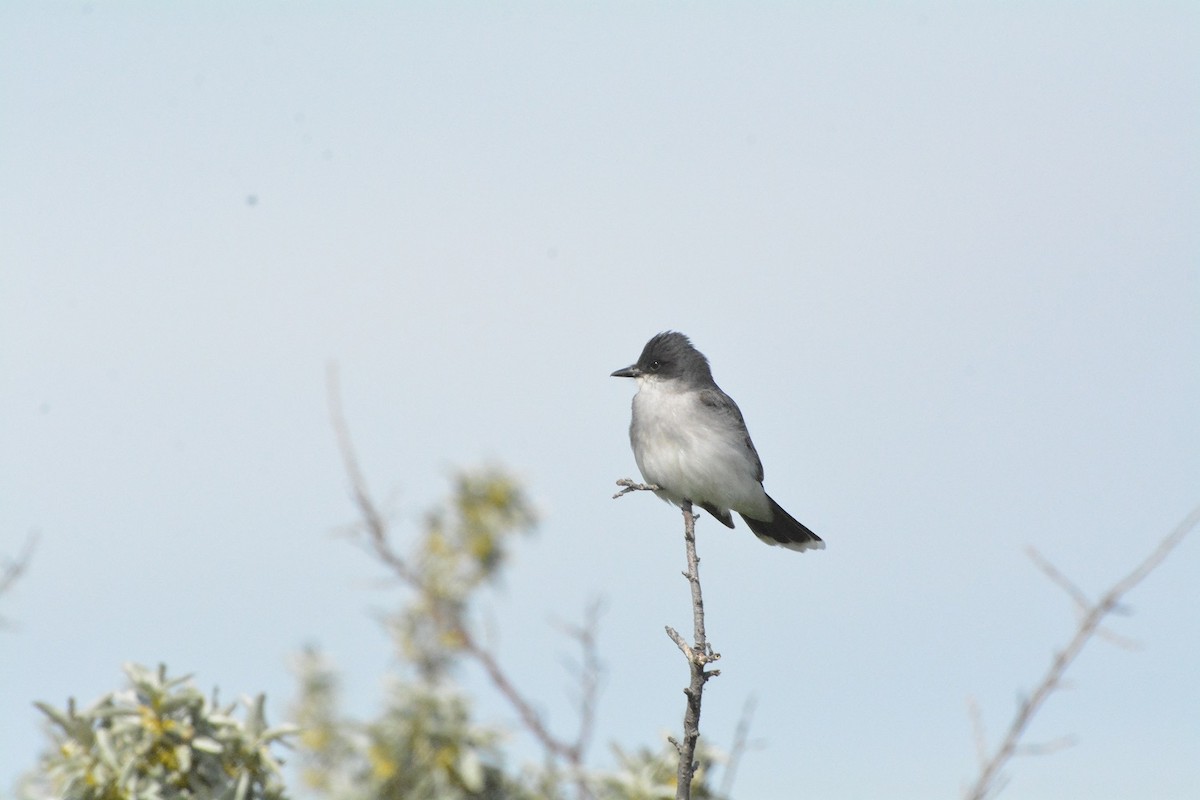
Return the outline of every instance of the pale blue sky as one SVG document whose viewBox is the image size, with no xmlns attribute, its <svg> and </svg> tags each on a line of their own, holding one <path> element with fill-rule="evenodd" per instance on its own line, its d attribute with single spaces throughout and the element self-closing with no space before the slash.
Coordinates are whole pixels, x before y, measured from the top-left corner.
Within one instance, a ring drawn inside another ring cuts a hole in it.
<svg viewBox="0 0 1200 800">
<path fill-rule="evenodd" d="M 340 363 L 347 412 L 370 480 L 405 529 L 444 493 L 453 467 L 500 461 L 523 477 L 544 516 L 538 537 L 522 544 L 492 609 L 504 662 L 561 731 L 571 726 L 565 642 L 548 620 L 577 619 L 592 596 L 608 598 L 600 636 L 606 668 L 596 763 L 608 762 L 604 741 L 638 746 L 679 725 L 686 669 L 661 627 L 688 623 L 678 516 L 647 495 L 609 501 L 612 480 L 635 473 L 626 437 L 631 384 L 607 377 L 666 327 L 690 333 L 748 419 L 774 497 L 827 540 L 828 550 L 798 556 L 705 521 L 699 530 L 711 638 L 725 659 L 705 699 L 704 733 L 726 747 L 747 694 L 760 702 L 737 791 L 740 798 L 955 798 L 975 768 L 966 698 L 977 698 L 994 735 L 1072 629 L 1072 608 L 1023 555 L 1032 543 L 1089 591 L 1106 588 L 1200 500 L 1200 8 L 1193 4 L 513 4 L 159 4 L 6 2 L 0 16 L 0 553 L 14 554 L 30 530 L 41 536 L 29 574 L 0 605 L 13 627 L 0 633 L 0 786 L 31 765 L 40 742 L 34 700 L 90 699 L 119 684 L 122 661 L 162 662 L 230 695 L 266 690 L 275 720 L 293 697 L 287 659 L 306 642 L 320 642 L 345 670 L 351 710 L 375 709 L 390 659 L 373 614 L 393 598 L 366 557 L 332 533 L 354 517 L 325 412 L 324 365 Z M 1033 730 L 1035 741 L 1076 734 L 1075 748 L 1017 764 L 1007 797 L 1186 798 L 1200 785 L 1200 538 L 1192 538 L 1128 600 L 1135 614 L 1114 624 L 1142 650 L 1090 649 Z M 483 718 L 511 722 L 509 711 L 484 692 Z"/>
</svg>

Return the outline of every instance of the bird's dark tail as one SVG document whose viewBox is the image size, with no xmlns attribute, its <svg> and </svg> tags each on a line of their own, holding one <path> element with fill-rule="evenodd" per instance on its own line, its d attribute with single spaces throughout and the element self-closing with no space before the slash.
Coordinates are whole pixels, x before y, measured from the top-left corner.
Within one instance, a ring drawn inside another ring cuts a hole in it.
<svg viewBox="0 0 1200 800">
<path fill-rule="evenodd" d="M 824 549 L 825 545 L 822 539 L 793 517 L 768 496 L 773 519 L 765 521 L 753 519 L 744 515 L 740 515 L 752 531 L 761 540 L 770 545 L 779 545 L 791 550 L 802 551 L 810 549 Z"/>
</svg>

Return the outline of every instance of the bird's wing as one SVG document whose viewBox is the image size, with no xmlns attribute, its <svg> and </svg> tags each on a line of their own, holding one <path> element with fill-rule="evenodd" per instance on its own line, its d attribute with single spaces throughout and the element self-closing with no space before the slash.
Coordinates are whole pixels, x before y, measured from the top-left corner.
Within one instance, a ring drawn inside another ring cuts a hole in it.
<svg viewBox="0 0 1200 800">
<path fill-rule="evenodd" d="M 742 414 L 734 400 L 718 388 L 714 387 L 704 389 L 699 392 L 699 402 L 714 414 L 723 417 L 730 423 L 735 425 L 744 437 L 744 443 L 755 465 L 755 476 L 757 481 L 762 482 L 764 474 L 761 462 L 750 436 Z"/>
</svg>

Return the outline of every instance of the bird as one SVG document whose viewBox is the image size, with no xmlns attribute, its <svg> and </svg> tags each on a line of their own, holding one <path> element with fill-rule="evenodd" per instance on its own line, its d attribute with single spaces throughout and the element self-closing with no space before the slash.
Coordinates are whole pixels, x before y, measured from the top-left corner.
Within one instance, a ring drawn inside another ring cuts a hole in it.
<svg viewBox="0 0 1200 800">
<path fill-rule="evenodd" d="M 611 377 L 634 378 L 639 388 L 632 401 L 632 417 L 629 432 L 634 457 L 645 482 L 658 487 L 654 494 L 681 507 L 686 500 L 700 507 L 729 528 L 735 528 L 731 512 L 737 512 L 760 541 L 796 551 L 825 548 L 824 541 L 775 502 L 763 488 L 763 467 L 737 403 L 714 382 L 709 361 L 683 333 L 667 330 L 649 339 L 636 363 L 611 373 Z"/>
</svg>

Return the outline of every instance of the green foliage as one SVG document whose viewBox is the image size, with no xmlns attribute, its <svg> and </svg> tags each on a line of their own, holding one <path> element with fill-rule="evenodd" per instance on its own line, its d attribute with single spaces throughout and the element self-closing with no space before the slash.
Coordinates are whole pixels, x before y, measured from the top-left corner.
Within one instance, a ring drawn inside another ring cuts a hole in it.
<svg viewBox="0 0 1200 800">
<path fill-rule="evenodd" d="M 302 691 L 295 714 L 303 726 L 298 747 L 301 779 L 311 793 L 340 800 L 361 800 L 391 798 L 409 800 L 530 800 L 538 794 L 532 793 L 522 776 L 506 776 L 502 768 L 502 758 L 497 745 L 503 733 L 472 723 L 467 699 L 452 689 L 421 682 L 395 682 L 381 714 L 367 724 L 341 719 L 336 710 L 337 678 L 323 656 L 311 648 L 302 655 L 297 666 Z"/>
<path fill-rule="evenodd" d="M 391 798 L 410 800 L 520 799 L 552 796 L 529 787 L 538 783 L 536 775 L 505 775 L 498 745 L 504 732 L 473 723 L 467 698 L 457 689 L 449 674 L 473 642 L 469 609 L 478 590 L 498 579 L 516 535 L 530 531 L 536 521 L 532 508 L 515 479 L 497 469 L 457 474 L 450 501 L 426 514 L 424 526 L 406 557 L 393 551 L 386 531 L 368 528 L 375 552 L 409 588 L 405 602 L 386 617 L 403 666 L 412 668 L 395 677 L 383 711 L 369 723 L 341 719 L 337 707 L 337 676 L 318 650 L 306 649 L 296 664 L 301 694 L 294 713 L 302 729 L 298 750 L 303 784 L 312 793 L 340 800 Z"/>
<path fill-rule="evenodd" d="M 431 510 L 426 516 L 424 528 L 404 564 L 410 585 L 417 590 L 413 599 L 388 618 L 402 658 L 414 666 L 427 681 L 438 681 L 460 652 L 470 631 L 468 615 L 471 598 L 481 587 L 496 580 L 508 557 L 515 535 L 531 531 L 537 518 L 516 479 L 495 468 L 457 474 L 451 499 L 444 507 Z"/>
<path fill-rule="evenodd" d="M 185 678 L 168 678 L 164 666 L 155 671 L 135 664 L 124 666 L 131 688 L 109 694 L 81 713 L 71 699 L 65 712 L 43 703 L 36 704 L 50 719 L 54 748 L 43 757 L 39 777 L 52 794 L 74 800 L 185 800 L 214 797 L 223 800 L 276 800 L 286 797 L 277 762 L 270 747 L 294 732 L 292 726 L 268 727 L 264 715 L 264 695 L 246 703 L 245 719 L 235 719 L 236 704 L 218 708 L 215 698 L 210 702 Z"/>
<path fill-rule="evenodd" d="M 300 777 L 305 786 L 324 795 L 347 797 L 355 796 L 347 789 L 367 772 L 355 763 L 362 736 L 354 736 L 354 725 L 343 720 L 338 715 L 338 689 L 337 676 L 323 655 L 314 647 L 309 646 L 297 658 L 294 670 L 299 681 L 299 698 L 293 709 L 293 718 L 299 729 L 297 742 L 300 761 Z"/>
<path fill-rule="evenodd" d="M 243 720 L 234 719 L 235 706 L 217 707 L 183 678 L 168 678 L 164 668 L 125 667 L 131 688 L 109 694 L 81 713 L 72 700 L 65 711 L 38 704 L 49 718 L 53 746 L 23 788 L 22 797 L 60 797 L 73 800 L 282 800 L 286 794 L 272 746 L 285 740 L 296 749 L 295 794 L 325 800 L 661 800 L 675 797 L 675 747 L 615 752 L 616 767 L 607 771 L 586 768 L 584 751 L 591 720 L 586 718 L 576 741 L 557 740 L 529 702 L 519 697 L 518 681 L 504 675 L 490 650 L 480 645 L 470 611 L 483 591 L 499 580 L 517 536 L 532 529 L 536 515 L 517 481 L 497 469 L 458 474 L 449 500 L 429 513 L 406 556 L 393 550 L 388 532 L 366 494 L 359 496 L 369 548 L 407 590 L 386 620 L 395 640 L 399 666 L 381 710 L 365 722 L 344 717 L 339 707 L 338 673 L 318 650 L 309 647 L 297 657 L 298 698 L 292 710 L 295 725 L 268 728 L 263 715 L 263 697 L 247 702 Z M 496 689 L 517 707 L 520 731 L 479 722 L 454 676 L 459 664 L 481 667 Z M 540 763 L 513 767 L 502 747 L 522 730 L 545 752 Z M 718 800 L 707 781 L 713 752 L 701 749 L 696 756 L 702 765 L 692 788 L 696 800 Z M 580 677 L 594 686 L 595 674 Z M 594 711 L 586 702 L 583 717 Z"/>
<path fill-rule="evenodd" d="M 676 794 L 677 752 L 674 745 L 667 742 L 657 751 L 644 747 L 631 755 L 618 748 L 614 748 L 618 764 L 616 769 L 599 777 L 598 800 L 674 800 Z M 693 778 L 691 797 L 695 800 L 718 800 L 720 796 L 712 790 L 706 779 L 716 759 L 716 753 L 701 742 L 697 745 L 696 760 L 699 766 Z"/>
</svg>

